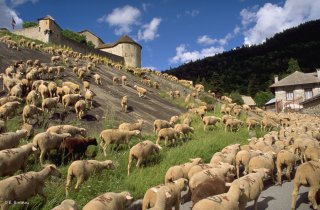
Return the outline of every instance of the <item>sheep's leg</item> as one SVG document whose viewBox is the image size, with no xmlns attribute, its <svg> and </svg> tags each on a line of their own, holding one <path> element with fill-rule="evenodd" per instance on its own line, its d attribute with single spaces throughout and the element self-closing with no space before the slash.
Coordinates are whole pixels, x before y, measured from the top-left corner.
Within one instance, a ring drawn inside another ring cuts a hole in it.
<svg viewBox="0 0 320 210">
<path fill-rule="evenodd" d="M 44 204 L 47 200 L 47 197 L 44 193 L 43 189 L 45 188 L 41 187 L 39 188 L 38 189 L 38 193 L 43 199 Z"/>
<path fill-rule="evenodd" d="M 258 208 L 258 201 L 257 203 L 259 196 L 257 196 L 257 197 L 254 201 L 254 210 L 258 210 L 257 206 Z"/>
<path fill-rule="evenodd" d="M 292 164 L 289 164 L 287 167 L 286 176 L 290 183 L 291 179 L 291 174 L 292 168 Z"/>
<path fill-rule="evenodd" d="M 47 152 L 46 149 L 44 149 L 41 151 L 40 158 L 40 164 L 43 165 L 44 158 Z"/>
<path fill-rule="evenodd" d="M 318 207 L 315 196 L 316 196 L 316 194 L 319 188 L 319 186 L 311 186 L 308 194 L 308 198 L 312 205 L 313 209 L 318 209 Z"/>
<path fill-rule="evenodd" d="M 107 155 L 106 154 L 106 150 L 108 146 L 109 145 L 105 144 L 103 146 L 103 151 L 105 158 Z"/>
<path fill-rule="evenodd" d="M 133 156 L 129 155 L 128 169 L 128 175 L 130 175 L 130 170 L 132 162 L 132 157 Z"/>
<path fill-rule="evenodd" d="M 277 164 L 277 180 L 279 185 L 283 184 L 282 183 L 282 175 L 281 164 Z"/>
<path fill-rule="evenodd" d="M 240 163 L 236 163 L 237 174 L 237 178 L 239 178 L 239 173 Z"/>
<path fill-rule="evenodd" d="M 79 175 L 81 176 L 77 177 L 77 182 L 75 188 L 76 191 L 78 191 L 80 186 L 84 181 L 84 175 Z"/>
<path fill-rule="evenodd" d="M 140 156 L 140 159 L 139 157 L 136 165 L 137 169 L 138 167 L 139 169 L 142 162 L 142 158 Z"/>
<path fill-rule="evenodd" d="M 300 182 L 299 184 L 296 180 L 294 183 L 294 185 L 292 193 L 291 206 L 291 210 L 295 210 L 296 208 L 296 201 L 300 186 Z"/>
</svg>

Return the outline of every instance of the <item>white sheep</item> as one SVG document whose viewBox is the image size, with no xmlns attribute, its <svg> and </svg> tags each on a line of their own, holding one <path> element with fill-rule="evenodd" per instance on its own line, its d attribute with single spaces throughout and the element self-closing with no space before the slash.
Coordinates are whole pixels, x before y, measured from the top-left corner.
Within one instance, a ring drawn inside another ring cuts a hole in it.
<svg viewBox="0 0 320 210">
<path fill-rule="evenodd" d="M 90 110 L 91 108 L 92 110 L 93 104 L 93 97 L 95 96 L 94 92 L 88 89 L 87 91 L 86 89 L 85 96 L 85 100 Z"/>
<path fill-rule="evenodd" d="M 0 181 L 0 201 L 8 201 L 0 203 L 0 209 L 4 210 L 8 210 L 10 206 L 15 202 L 23 201 L 27 201 L 31 197 L 37 195 L 37 194 L 43 197 L 46 202 L 47 197 L 44 193 L 45 181 L 49 176 L 62 177 L 60 172 L 55 165 L 47 165 L 41 171 L 37 172 L 31 171 L 24 174 L 21 174 L 4 179 Z"/>
<path fill-rule="evenodd" d="M 265 168 L 269 170 L 270 170 L 271 177 L 273 182 L 276 183 L 274 177 L 274 169 L 275 167 L 274 162 L 277 154 L 271 151 L 266 153 L 265 154 L 256 156 L 250 159 L 249 164 L 249 173 L 251 173 L 255 170 L 253 169 Z"/>
<path fill-rule="evenodd" d="M 237 174 L 237 178 L 241 177 L 240 176 L 240 165 L 243 165 L 244 167 L 244 174 L 248 174 L 249 172 L 249 163 L 250 159 L 256 156 L 264 154 L 259 150 L 255 151 L 256 150 L 248 150 L 250 151 L 244 150 L 242 150 L 237 153 L 235 158 Z"/>
<path fill-rule="evenodd" d="M 282 167 L 285 166 L 286 168 L 286 176 L 289 182 L 290 180 L 291 182 L 291 173 L 294 168 L 295 168 L 296 162 L 296 161 L 298 158 L 294 153 L 294 151 L 290 150 L 281 150 L 277 155 L 276 163 L 277 173 L 277 178 L 278 184 L 282 185 Z M 293 147 L 292 149 L 294 149 Z"/>
<path fill-rule="evenodd" d="M 94 173 L 97 173 L 105 169 L 109 169 L 113 170 L 115 168 L 113 162 L 110 160 L 101 161 L 93 160 L 79 160 L 71 163 L 68 169 L 66 187 L 66 196 L 68 196 L 68 193 L 73 177 L 76 177 L 77 181 L 76 185 L 75 186 L 75 190 L 78 190 L 81 184 L 86 180 Z"/>
<path fill-rule="evenodd" d="M 174 144 L 176 139 L 178 139 L 178 136 L 182 134 L 182 132 L 177 131 L 173 128 L 164 128 L 160 129 L 157 135 L 157 137 L 156 144 L 159 145 L 160 141 L 160 140 L 164 139 L 165 141 L 165 146 L 166 146 L 168 141 L 170 140 L 172 143 L 173 144 Z"/>
<path fill-rule="evenodd" d="M 121 107 L 122 111 L 127 112 L 128 104 L 128 96 L 125 95 L 125 97 L 124 95 L 121 101 Z"/>
<path fill-rule="evenodd" d="M 44 160 L 46 153 L 51 151 L 49 150 L 57 149 L 59 148 L 62 141 L 67 137 L 72 136 L 68 133 L 59 134 L 47 132 L 43 132 L 36 135 L 35 135 L 33 139 L 33 143 L 35 147 L 40 149 L 41 150 L 40 157 L 39 157 L 41 165 L 43 165 Z"/>
<path fill-rule="evenodd" d="M 11 176 L 17 171 L 20 169 L 24 172 L 26 172 L 26 166 L 29 155 L 30 155 L 36 151 L 38 150 L 32 145 L 34 144 L 30 143 L 17 148 L 2 150 L 0 152 L 0 176 Z"/>
<path fill-rule="evenodd" d="M 87 133 L 87 132 L 85 128 L 78 127 L 71 125 L 55 125 L 57 126 L 52 126 L 47 129 L 47 133 L 48 132 L 59 134 L 67 133 L 71 134 L 72 137 L 77 137 L 75 136 L 79 135 L 83 137 L 86 137 Z"/>
<path fill-rule="evenodd" d="M 189 126 L 190 125 L 184 124 L 176 124 L 174 127 L 175 130 L 179 133 L 181 133 L 180 138 L 184 137 L 185 138 L 190 136 L 190 133 L 194 133 L 194 128 Z"/>
<path fill-rule="evenodd" d="M 34 117 L 35 115 L 37 119 L 38 117 L 38 115 L 42 114 L 43 110 L 33 105 L 26 105 L 23 109 L 22 115 L 23 121 L 23 123 L 28 123 L 29 119 Z"/>
<path fill-rule="evenodd" d="M 96 84 L 98 85 L 102 85 L 101 80 L 101 76 L 98 74 L 94 74 L 93 77 L 95 81 Z"/>
<path fill-rule="evenodd" d="M 139 97 L 145 97 L 147 92 L 148 91 L 144 88 L 137 86 L 139 85 L 134 85 L 134 89 L 135 87 L 138 93 Z"/>
<path fill-rule="evenodd" d="M 158 145 L 157 145 L 152 142 L 148 140 L 146 140 L 135 145 L 131 148 L 129 153 L 128 170 L 128 175 L 130 175 L 130 170 L 133 159 L 137 159 L 137 162 L 136 167 L 138 167 L 139 168 L 143 160 L 155 153 L 159 153 L 159 152 L 162 148 Z"/>
<path fill-rule="evenodd" d="M 31 90 L 26 97 L 26 103 L 29 105 L 36 105 L 36 102 L 40 95 L 39 94 L 36 90 Z"/>
<path fill-rule="evenodd" d="M 172 127 L 172 124 L 169 122 L 165 120 L 156 119 L 153 124 L 154 126 L 154 131 L 156 134 L 161 130 L 159 129 L 166 128 Z"/>
<path fill-rule="evenodd" d="M 78 210 L 79 208 L 75 201 L 71 199 L 65 199 L 67 200 L 63 200 L 60 205 L 57 206 L 50 210 Z"/>
<path fill-rule="evenodd" d="M 121 77 L 122 85 L 126 86 L 127 84 L 127 77 L 125 76 L 123 76 Z"/>
<path fill-rule="evenodd" d="M 15 132 L 9 132 L 1 134 L 0 135 L 0 150 L 8 149 L 16 147 L 19 145 L 20 141 L 22 138 L 26 138 L 27 132 L 26 130 L 18 130 Z"/>
<path fill-rule="evenodd" d="M 136 120 L 139 122 L 135 123 L 123 123 L 119 125 L 118 129 L 124 131 L 126 131 L 139 130 L 141 133 L 142 129 L 143 124 L 147 121 L 145 121 L 141 119 Z"/>
<path fill-rule="evenodd" d="M 140 135 L 140 131 L 139 130 L 127 131 L 122 131 L 114 129 L 106 129 L 108 130 L 104 130 L 100 133 L 100 137 L 101 141 L 100 146 L 102 147 L 104 154 L 105 157 L 106 155 L 106 150 L 109 144 L 116 144 L 117 146 L 120 144 L 127 144 L 129 148 L 129 142 L 133 136 L 137 136 Z"/>
<path fill-rule="evenodd" d="M 86 204 L 83 208 L 83 210 L 107 210 L 105 209 L 112 210 L 123 210 L 132 203 L 133 199 L 130 194 L 129 192 L 123 191 L 125 192 L 117 193 L 109 192 L 101 195 L 93 199 Z"/>
<path fill-rule="evenodd" d="M 179 120 L 179 116 L 176 115 L 171 117 L 169 122 L 170 122 L 171 125 L 175 125 Z"/>
<path fill-rule="evenodd" d="M 76 102 L 75 107 L 76 114 L 79 119 L 81 119 L 85 116 L 86 112 L 86 104 L 85 100 L 80 100 Z"/>
<path fill-rule="evenodd" d="M 55 97 L 51 98 L 47 98 L 43 100 L 42 105 L 42 111 L 43 111 L 47 110 L 45 111 L 49 112 L 53 109 L 56 109 L 58 105 L 59 101 L 59 97 Z"/>
<path fill-rule="evenodd" d="M 62 99 L 62 103 L 64 108 L 67 109 L 68 106 L 74 106 L 77 101 L 82 97 L 80 94 L 67 94 L 63 96 Z"/>
<path fill-rule="evenodd" d="M 202 120 L 202 121 L 204 125 L 204 131 L 206 131 L 206 128 L 210 125 L 214 126 L 219 122 L 221 122 L 221 118 L 220 118 L 213 116 L 204 116 Z"/>
<path fill-rule="evenodd" d="M 48 83 L 48 88 L 49 94 L 51 98 L 55 96 L 58 96 L 56 95 L 57 89 L 57 84 L 56 83 L 51 81 L 51 82 Z"/>
</svg>

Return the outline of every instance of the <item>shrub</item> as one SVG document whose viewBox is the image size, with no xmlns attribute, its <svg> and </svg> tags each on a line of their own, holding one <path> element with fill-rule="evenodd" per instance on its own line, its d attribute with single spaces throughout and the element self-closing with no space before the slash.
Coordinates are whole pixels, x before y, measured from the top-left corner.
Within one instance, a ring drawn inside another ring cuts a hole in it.
<svg viewBox="0 0 320 210">
<path fill-rule="evenodd" d="M 22 25 L 23 28 L 28 28 L 38 26 L 38 23 L 36 22 L 24 22 Z"/>
<path fill-rule="evenodd" d="M 254 97 L 254 101 L 256 102 L 257 106 L 264 106 L 266 102 L 267 102 L 275 96 L 270 92 L 264 91 L 260 91 L 256 93 Z"/>
<path fill-rule="evenodd" d="M 239 92 L 238 91 L 234 91 L 230 93 L 230 96 L 233 102 L 238 104 L 241 105 L 244 103 L 244 102 Z"/>
</svg>

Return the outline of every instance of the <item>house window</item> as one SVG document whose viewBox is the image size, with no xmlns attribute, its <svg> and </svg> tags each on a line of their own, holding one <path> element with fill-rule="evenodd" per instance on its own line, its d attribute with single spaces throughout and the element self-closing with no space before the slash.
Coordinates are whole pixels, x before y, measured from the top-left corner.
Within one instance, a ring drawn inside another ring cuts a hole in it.
<svg viewBox="0 0 320 210">
<path fill-rule="evenodd" d="M 314 96 L 313 95 L 312 89 L 305 89 L 305 100 L 310 98 Z"/>
<path fill-rule="evenodd" d="M 293 91 L 287 91 L 286 94 L 286 100 L 293 100 Z"/>
</svg>

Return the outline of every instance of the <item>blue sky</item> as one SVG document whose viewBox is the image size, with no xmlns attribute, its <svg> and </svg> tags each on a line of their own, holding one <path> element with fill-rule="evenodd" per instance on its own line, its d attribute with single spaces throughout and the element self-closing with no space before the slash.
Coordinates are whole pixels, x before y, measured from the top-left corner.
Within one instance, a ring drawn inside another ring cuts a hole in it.
<svg viewBox="0 0 320 210">
<path fill-rule="evenodd" d="M 50 14 L 62 28 L 77 31 L 88 29 L 97 35 L 107 43 L 116 41 L 122 34 L 127 34 L 142 45 L 142 66 L 163 70 L 181 65 L 186 62 L 217 54 L 244 44 L 252 45 L 262 43 L 267 37 L 271 37 L 276 33 L 310 20 L 320 19 L 320 0 L 226 0 L 133 0 L 129 1 L 119 0 L 69 0 L 65 1 L 51 0 L 0 0 L 0 27 L 10 27 L 12 16 L 20 26 L 23 21 L 34 21 L 43 16 Z"/>
</svg>

